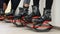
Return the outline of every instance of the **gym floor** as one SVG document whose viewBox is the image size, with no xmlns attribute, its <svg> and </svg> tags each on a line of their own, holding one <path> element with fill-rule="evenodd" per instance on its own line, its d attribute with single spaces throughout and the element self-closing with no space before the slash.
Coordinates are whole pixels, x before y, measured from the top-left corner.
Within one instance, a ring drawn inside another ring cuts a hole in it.
<svg viewBox="0 0 60 34">
<path fill-rule="evenodd" d="M 14 27 L 16 26 L 11 23 L 6 23 L 3 21 L 1 22 L 0 20 L 0 34 L 60 34 L 60 30 L 56 29 L 53 29 L 49 32 L 35 32 L 31 30 L 27 29 L 29 28 L 23 27 Z"/>
</svg>

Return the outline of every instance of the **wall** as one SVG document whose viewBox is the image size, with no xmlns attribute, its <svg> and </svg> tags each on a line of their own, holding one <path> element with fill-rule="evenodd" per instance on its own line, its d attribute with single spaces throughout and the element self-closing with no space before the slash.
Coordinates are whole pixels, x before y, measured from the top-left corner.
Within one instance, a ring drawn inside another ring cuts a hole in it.
<svg viewBox="0 0 60 34">
<path fill-rule="evenodd" d="M 60 27 L 60 0 L 54 0 L 54 11 L 52 11 L 53 15 L 52 13 L 52 23 L 55 27 L 56 26 Z"/>
</svg>

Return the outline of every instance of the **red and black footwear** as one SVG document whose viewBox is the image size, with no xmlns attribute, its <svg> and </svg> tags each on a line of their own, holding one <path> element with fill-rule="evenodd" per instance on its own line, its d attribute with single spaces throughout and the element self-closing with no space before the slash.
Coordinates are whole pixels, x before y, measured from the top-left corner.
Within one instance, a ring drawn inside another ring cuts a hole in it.
<svg viewBox="0 0 60 34">
<path fill-rule="evenodd" d="M 0 20 L 4 20 L 5 18 L 5 17 L 4 14 L 5 16 L 4 10 L 0 8 Z"/>
<path fill-rule="evenodd" d="M 11 11 L 9 13 L 5 14 L 6 16 L 5 22 L 7 23 L 11 23 L 12 19 L 13 20 L 15 12 L 15 10 L 11 9 Z"/>
<path fill-rule="evenodd" d="M 24 18 L 22 17 L 26 17 L 24 16 L 28 15 L 28 9 L 26 8 L 21 8 L 20 6 L 19 10 L 20 10 L 17 16 L 16 14 L 14 17 L 15 22 L 13 24 L 17 26 L 18 27 L 23 27 L 24 26 L 23 23 L 25 22 L 22 22 Z"/>
<path fill-rule="evenodd" d="M 52 25 L 47 22 L 51 22 L 51 10 L 50 9 L 44 9 L 44 13 L 43 13 L 43 16 L 40 17 L 41 18 L 35 19 L 33 21 L 36 24 L 34 25 L 36 27 L 36 25 L 39 26 L 38 28 L 34 28 L 36 31 L 42 31 L 42 32 L 50 31 L 54 27 Z M 45 29 L 44 28 L 47 25 L 47 27 Z M 41 28 L 39 29 L 39 27 L 43 27 L 43 28 Z M 45 24 L 44 24 L 45 23 Z M 44 27 L 43 26 L 44 26 Z"/>
</svg>

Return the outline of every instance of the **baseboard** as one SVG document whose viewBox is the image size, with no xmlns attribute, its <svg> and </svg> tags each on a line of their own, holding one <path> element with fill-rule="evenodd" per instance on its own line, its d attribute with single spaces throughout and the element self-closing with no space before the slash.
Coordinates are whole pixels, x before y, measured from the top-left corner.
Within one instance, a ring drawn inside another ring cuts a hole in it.
<svg viewBox="0 0 60 34">
<path fill-rule="evenodd" d="M 60 27 L 54 26 L 53 29 L 57 29 L 60 30 Z"/>
</svg>

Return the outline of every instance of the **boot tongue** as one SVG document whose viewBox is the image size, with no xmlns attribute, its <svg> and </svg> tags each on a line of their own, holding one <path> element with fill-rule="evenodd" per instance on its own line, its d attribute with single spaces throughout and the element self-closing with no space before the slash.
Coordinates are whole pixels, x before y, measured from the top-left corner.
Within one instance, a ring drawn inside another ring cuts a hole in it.
<svg viewBox="0 0 60 34">
<path fill-rule="evenodd" d="M 37 13 L 37 7 L 35 5 L 33 8 L 33 11 L 36 15 Z"/>
<path fill-rule="evenodd" d="M 44 13 L 51 13 L 51 9 L 44 9 Z"/>
<path fill-rule="evenodd" d="M 32 6 L 33 12 L 34 15 L 39 16 L 40 16 L 39 7 L 37 6 Z"/>
<path fill-rule="evenodd" d="M 24 9 L 23 8 L 19 8 L 19 13 L 23 13 L 24 11 L 23 12 Z"/>
<path fill-rule="evenodd" d="M 50 13 L 51 13 L 51 9 L 48 9 L 44 8 L 43 16 L 44 15 Z"/>
<path fill-rule="evenodd" d="M 44 9 L 43 16 L 46 16 L 47 19 L 51 19 L 51 9 Z"/>
</svg>

